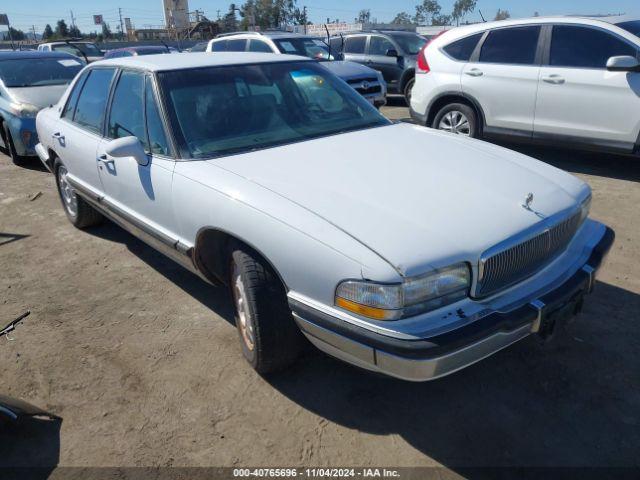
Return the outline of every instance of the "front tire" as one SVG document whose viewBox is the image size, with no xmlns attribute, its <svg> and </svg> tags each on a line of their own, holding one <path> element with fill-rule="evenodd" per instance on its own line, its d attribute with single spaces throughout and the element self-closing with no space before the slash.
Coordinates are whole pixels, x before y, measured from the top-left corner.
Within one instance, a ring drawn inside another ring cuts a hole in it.
<svg viewBox="0 0 640 480">
<path fill-rule="evenodd" d="M 293 364 L 301 352 L 304 343 L 302 335 L 294 320 L 287 301 L 285 287 L 267 263 L 256 253 L 247 247 L 236 245 L 231 248 L 229 284 L 236 311 L 235 319 L 244 357 L 258 373 L 265 374 L 281 370 Z"/>
<path fill-rule="evenodd" d="M 4 142 L 6 146 L 7 153 L 15 165 L 20 166 L 25 163 L 25 157 L 18 155 L 15 146 L 11 133 L 7 125 L 5 123 L 4 128 Z"/>
<path fill-rule="evenodd" d="M 90 227 L 99 224 L 103 221 L 103 216 L 78 195 L 76 193 L 67 178 L 68 171 L 59 159 L 55 159 L 54 170 L 56 177 L 56 182 L 59 195 L 66 215 L 70 222 L 77 228 L 82 229 Z"/>
<path fill-rule="evenodd" d="M 453 103 L 445 106 L 437 113 L 433 123 L 433 128 L 455 134 L 468 137 L 476 138 L 479 136 L 478 119 L 474 109 L 465 104 L 457 103 Z"/>
</svg>

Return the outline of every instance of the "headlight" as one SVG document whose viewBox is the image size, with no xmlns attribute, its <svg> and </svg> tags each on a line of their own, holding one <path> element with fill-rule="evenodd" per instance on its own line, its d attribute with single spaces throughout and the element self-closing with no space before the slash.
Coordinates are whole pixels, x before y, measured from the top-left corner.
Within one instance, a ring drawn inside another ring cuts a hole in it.
<svg viewBox="0 0 640 480">
<path fill-rule="evenodd" d="M 15 115 L 24 118 L 35 118 L 40 109 L 33 105 L 25 103 L 10 103 L 10 111 Z"/>
<path fill-rule="evenodd" d="M 410 278 L 399 284 L 384 284 L 372 282 L 350 280 L 340 283 L 336 289 L 335 304 L 344 309 L 362 316 L 378 320 L 397 320 L 433 310 L 455 302 L 467 296 L 471 279 L 469 267 L 464 263 L 440 269 L 418 277 Z"/>
<path fill-rule="evenodd" d="M 581 210 L 580 223 L 581 225 L 588 216 L 590 212 L 591 203 L 592 199 L 592 195 L 590 193 L 582 202 L 580 206 Z"/>
</svg>

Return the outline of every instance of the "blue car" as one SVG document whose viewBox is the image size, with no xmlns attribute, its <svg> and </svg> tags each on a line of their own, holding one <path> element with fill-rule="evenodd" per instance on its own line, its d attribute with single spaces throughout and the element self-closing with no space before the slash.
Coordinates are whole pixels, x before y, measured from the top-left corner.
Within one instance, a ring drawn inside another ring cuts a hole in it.
<svg viewBox="0 0 640 480">
<path fill-rule="evenodd" d="M 65 91 L 68 85 L 85 64 L 81 59 L 66 53 L 27 51 L 12 51 L 8 52 L 0 52 L 0 145 L 17 165 L 27 157 L 36 155 L 34 148 L 38 142 L 35 124 L 36 115 L 40 109 L 56 103 Z"/>
</svg>

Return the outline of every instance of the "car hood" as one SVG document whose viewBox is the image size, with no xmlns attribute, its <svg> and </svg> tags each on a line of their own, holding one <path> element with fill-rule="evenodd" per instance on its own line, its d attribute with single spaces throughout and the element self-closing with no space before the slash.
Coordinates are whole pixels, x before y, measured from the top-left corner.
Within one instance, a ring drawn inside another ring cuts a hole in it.
<svg viewBox="0 0 640 480">
<path fill-rule="evenodd" d="M 354 62 L 346 61 L 330 61 L 328 62 L 322 62 L 323 67 L 324 66 L 337 76 L 343 78 L 354 78 L 365 77 L 377 78 L 377 72 L 371 68 Z"/>
<path fill-rule="evenodd" d="M 41 108 L 56 104 L 64 92 L 66 91 L 68 84 L 63 85 L 43 86 L 29 87 L 13 88 L 9 89 L 11 95 L 17 102 L 30 104 L 35 106 Z"/>
<path fill-rule="evenodd" d="M 403 275 L 413 275 L 457 261 L 476 262 L 484 250 L 560 211 L 573 206 L 589 192 L 586 184 L 565 172 L 504 148 L 409 124 L 397 124 L 343 134 L 210 161 L 272 191 L 324 219 L 378 254 Z M 530 211 L 522 206 L 529 192 L 534 194 Z"/>
</svg>

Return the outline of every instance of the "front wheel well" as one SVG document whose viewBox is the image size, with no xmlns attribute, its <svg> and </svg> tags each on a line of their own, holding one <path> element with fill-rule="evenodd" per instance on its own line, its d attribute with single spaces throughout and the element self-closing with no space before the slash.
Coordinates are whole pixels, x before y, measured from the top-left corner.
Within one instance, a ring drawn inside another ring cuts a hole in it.
<svg viewBox="0 0 640 480">
<path fill-rule="evenodd" d="M 482 111 L 476 103 L 463 95 L 454 94 L 450 95 L 445 95 L 435 100 L 435 101 L 431 106 L 429 110 L 426 122 L 426 126 L 433 127 L 433 123 L 439 111 L 447 105 L 454 103 L 460 103 L 468 106 L 473 109 L 477 117 L 479 130 L 481 133 L 484 125 L 484 117 Z"/>
<path fill-rule="evenodd" d="M 227 284 L 229 276 L 229 272 L 231 253 L 231 248 L 237 246 L 246 251 L 250 251 L 265 261 L 265 264 L 269 266 L 276 277 L 280 280 L 287 292 L 288 288 L 277 270 L 265 255 L 261 253 L 258 249 L 242 239 L 226 231 L 215 228 L 203 228 L 198 232 L 193 250 L 192 257 L 194 263 L 197 269 L 211 282 L 215 284 Z"/>
</svg>

